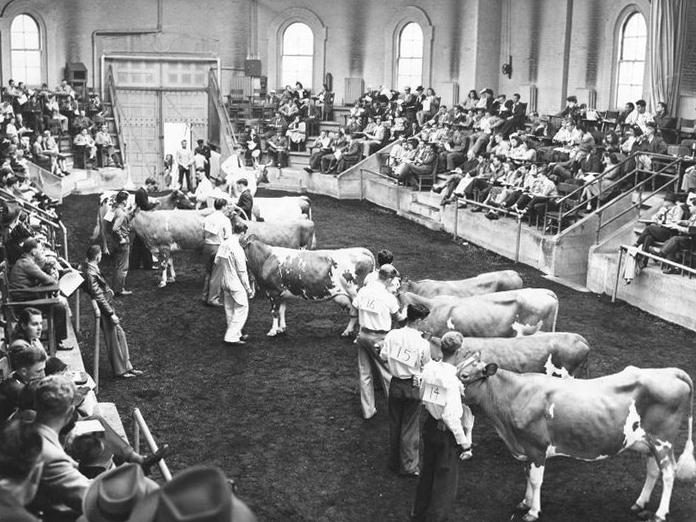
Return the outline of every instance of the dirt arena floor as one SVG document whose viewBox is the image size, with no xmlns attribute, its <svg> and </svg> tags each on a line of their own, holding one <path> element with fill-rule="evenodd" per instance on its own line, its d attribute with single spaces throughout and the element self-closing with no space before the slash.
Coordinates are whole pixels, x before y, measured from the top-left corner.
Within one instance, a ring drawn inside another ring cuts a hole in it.
<svg viewBox="0 0 696 522">
<path fill-rule="evenodd" d="M 407 521 L 417 482 L 392 475 L 386 467 L 388 432 L 385 397 L 378 392 L 378 416 L 366 422 L 360 416 L 355 345 L 338 337 L 348 319 L 335 304 L 295 302 L 288 307 L 288 336 L 281 338 L 266 338 L 270 324 L 269 305 L 261 297 L 252 301 L 248 330 L 253 339 L 245 348 L 223 346 L 224 310 L 201 306 L 199 299 L 202 280 L 201 258 L 189 253 L 177 256 L 178 281 L 165 289 L 156 289 L 154 272 L 138 270 L 128 275 L 128 285 L 136 294 L 119 300 L 117 309 L 127 332 L 133 363 L 147 372 L 143 378 L 125 381 L 112 380 L 107 361 L 103 356 L 101 400 L 115 401 L 130 431 L 128 413 L 139 406 L 157 439 L 170 444 L 176 453 L 167 461 L 174 472 L 196 463 L 217 464 L 237 481 L 240 496 L 249 503 L 262 521 Z M 645 367 L 679 366 L 696 378 L 695 333 L 662 321 L 625 304 L 611 304 L 608 297 L 579 293 L 543 279 L 540 273 L 472 246 L 456 244 L 446 234 L 433 232 L 369 204 L 312 196 L 318 243 L 321 248 L 357 246 L 392 249 L 399 271 L 412 278 L 460 279 L 493 270 L 513 268 L 521 272 L 526 286 L 552 288 L 560 298 L 559 330 L 583 334 L 592 346 L 591 372 L 594 377 L 618 371 L 630 364 Z M 628 509 L 639 494 L 645 475 L 643 458 L 633 453 L 594 463 L 558 458 L 548 464 L 542 493 L 543 521 L 631 521 Z M 477 443 L 474 459 L 461 464 L 459 492 L 453 521 L 509 521 L 513 506 L 523 497 L 525 484 L 522 466 L 514 460 L 485 419 L 479 416 L 473 437 Z M 82 257 L 96 218 L 97 196 L 70 196 L 64 203 L 64 219 L 70 230 L 72 261 Z M 671 521 L 696 521 L 696 491 L 693 484 L 677 483 L 672 499 Z M 83 347 L 92 345 L 93 319 L 86 313 L 82 326 Z M 676 449 L 681 453 L 686 427 Z M 85 350 L 86 364 L 91 365 L 91 354 Z M 658 498 L 654 493 L 651 507 L 656 509 Z"/>
</svg>

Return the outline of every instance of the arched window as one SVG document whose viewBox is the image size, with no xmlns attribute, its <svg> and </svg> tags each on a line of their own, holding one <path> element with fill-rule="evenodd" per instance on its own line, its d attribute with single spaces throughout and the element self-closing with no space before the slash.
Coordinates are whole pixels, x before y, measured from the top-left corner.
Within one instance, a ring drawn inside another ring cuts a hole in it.
<svg viewBox="0 0 696 522">
<path fill-rule="evenodd" d="M 307 89 L 312 87 L 314 48 L 314 36 L 310 27 L 303 23 L 296 22 L 289 25 L 285 30 L 283 34 L 282 45 L 282 54 L 281 81 L 283 85 L 293 85 L 298 81 L 302 83 L 303 87 Z"/>
<path fill-rule="evenodd" d="M 12 77 L 17 83 L 21 81 L 29 85 L 35 85 L 37 86 L 41 84 L 41 43 L 39 26 L 35 19 L 26 14 L 20 14 L 14 18 L 11 24 L 10 36 L 11 50 L 11 71 Z"/>
<path fill-rule="evenodd" d="M 643 97 L 644 74 L 645 64 L 647 33 L 645 18 L 641 13 L 636 12 L 628 16 L 622 27 L 619 42 L 617 83 L 616 84 L 616 105 L 621 107 L 625 103 L 630 101 L 634 102 Z"/>
<path fill-rule="evenodd" d="M 423 32 L 419 24 L 414 22 L 410 22 L 403 27 L 399 36 L 398 43 L 397 74 L 397 84 L 396 88 L 400 90 L 405 86 L 411 86 L 414 90 L 417 85 L 422 84 L 423 72 Z"/>
</svg>

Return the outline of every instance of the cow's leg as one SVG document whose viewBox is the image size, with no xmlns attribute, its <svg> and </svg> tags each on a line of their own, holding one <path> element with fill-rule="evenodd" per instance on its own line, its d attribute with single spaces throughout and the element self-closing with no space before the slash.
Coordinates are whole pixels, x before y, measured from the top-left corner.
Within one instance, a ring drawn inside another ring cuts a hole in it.
<svg viewBox="0 0 696 522">
<path fill-rule="evenodd" d="M 271 298 L 271 313 L 273 320 L 272 327 L 266 335 L 271 337 L 276 336 L 280 332 L 279 321 L 279 300 L 277 299 Z"/>
<path fill-rule="evenodd" d="M 646 466 L 647 470 L 646 479 L 639 497 L 631 508 L 631 512 L 637 515 L 643 513 L 646 506 L 650 499 L 653 490 L 660 473 L 660 470 L 656 460 L 651 454 L 647 458 Z"/>
<path fill-rule="evenodd" d="M 357 321 L 358 315 L 357 310 L 352 305 L 350 297 L 345 295 L 337 295 L 334 299 L 335 302 L 348 311 L 349 315 L 349 322 L 345 330 L 341 333 L 341 337 L 347 337 L 351 336 L 355 328 Z"/>
<path fill-rule="evenodd" d="M 161 251 L 159 252 L 161 276 L 159 285 L 159 288 L 164 288 L 167 283 L 167 270 L 169 263 L 169 253 L 166 251 Z"/>
<path fill-rule="evenodd" d="M 663 443 L 666 444 L 657 450 L 658 456 L 658 462 L 662 475 L 662 493 L 659 506 L 653 518 L 653 522 L 664 522 L 669 512 L 671 496 L 675 479 L 676 463 L 671 445 L 668 443 Z"/>
<path fill-rule="evenodd" d="M 524 516 L 522 519 L 525 522 L 535 522 L 539 517 L 541 510 L 541 487 L 543 482 L 544 466 L 543 464 L 538 466 L 532 462 L 529 467 L 528 482 L 528 488 L 531 487 L 531 502 L 529 511 Z"/>
<path fill-rule="evenodd" d="M 283 299 L 280 303 L 279 308 L 279 324 L 278 324 L 280 332 L 285 332 L 286 328 L 285 314 L 286 310 L 286 303 Z"/>
<path fill-rule="evenodd" d="M 526 485 L 525 496 L 523 500 L 516 506 L 515 510 L 521 513 L 525 513 L 529 510 L 533 500 L 533 489 L 530 482 L 529 477 L 530 464 L 526 463 L 524 466 L 525 475 L 526 477 Z"/>
<path fill-rule="evenodd" d="M 167 279 L 167 283 L 174 283 L 176 280 L 176 274 L 174 269 L 173 258 L 170 254 L 168 261 L 169 268 L 171 276 Z"/>
</svg>

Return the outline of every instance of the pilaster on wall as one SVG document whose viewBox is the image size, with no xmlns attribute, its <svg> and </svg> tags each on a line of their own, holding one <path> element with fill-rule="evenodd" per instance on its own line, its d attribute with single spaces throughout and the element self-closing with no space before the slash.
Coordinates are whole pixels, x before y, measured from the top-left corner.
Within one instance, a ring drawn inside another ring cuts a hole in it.
<svg viewBox="0 0 696 522">
<path fill-rule="evenodd" d="M 499 90 L 499 72 L 501 64 L 499 59 L 501 50 L 501 20 L 503 12 L 502 4 L 504 0 L 477 0 L 475 5 L 476 13 L 476 35 L 474 43 L 476 51 L 474 84 L 477 89 L 490 88 L 495 92 Z"/>
</svg>

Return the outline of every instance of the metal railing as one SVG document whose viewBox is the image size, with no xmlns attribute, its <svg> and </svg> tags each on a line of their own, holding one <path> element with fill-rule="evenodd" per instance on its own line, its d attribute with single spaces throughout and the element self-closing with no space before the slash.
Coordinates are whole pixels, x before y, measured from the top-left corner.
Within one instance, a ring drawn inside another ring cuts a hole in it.
<svg viewBox="0 0 696 522">
<path fill-rule="evenodd" d="M 238 146 L 238 141 L 234 130 L 234 126 L 231 121 L 222 99 L 222 95 L 218 81 L 216 71 L 212 67 L 209 71 L 208 79 L 209 79 L 208 85 L 209 97 L 213 102 L 216 111 L 221 125 L 224 129 L 224 135 L 231 138 L 232 142 L 232 147 Z"/>
<path fill-rule="evenodd" d="M 689 274 L 690 279 L 692 275 L 696 276 L 696 269 L 686 265 L 672 261 L 655 254 L 645 251 L 639 249 L 636 253 L 636 258 L 643 257 L 650 259 L 677 269 L 683 273 L 685 272 Z M 621 276 L 622 263 L 629 250 L 636 247 L 625 245 L 620 245 L 618 250 L 619 254 L 616 273 L 612 295 L 612 302 L 615 302 L 618 291 L 619 280 Z"/>
<path fill-rule="evenodd" d="M 159 448 L 146 423 L 139 409 L 135 407 L 132 414 L 133 420 L 133 447 L 136 453 L 140 453 L 141 433 L 149 449 L 153 453 L 157 452 Z M 166 482 L 172 480 L 172 475 L 164 459 L 161 459 L 158 463 L 159 469 Z"/>
<path fill-rule="evenodd" d="M 95 299 L 91 299 L 91 303 L 94 314 L 95 320 L 94 345 L 93 360 L 93 373 L 92 377 L 95 383 L 95 387 L 94 391 L 95 395 L 98 394 L 99 386 L 99 374 L 100 352 L 101 330 L 101 312 Z"/>
<path fill-rule="evenodd" d="M 109 100 L 111 104 L 112 114 L 114 121 L 115 128 L 119 144 L 119 148 L 121 153 L 121 160 L 124 165 L 127 164 L 127 144 L 124 139 L 122 131 L 122 122 L 123 116 L 120 105 L 118 101 L 117 92 L 112 66 L 110 65 L 107 70 L 106 81 L 106 85 L 109 96 Z"/>
</svg>

